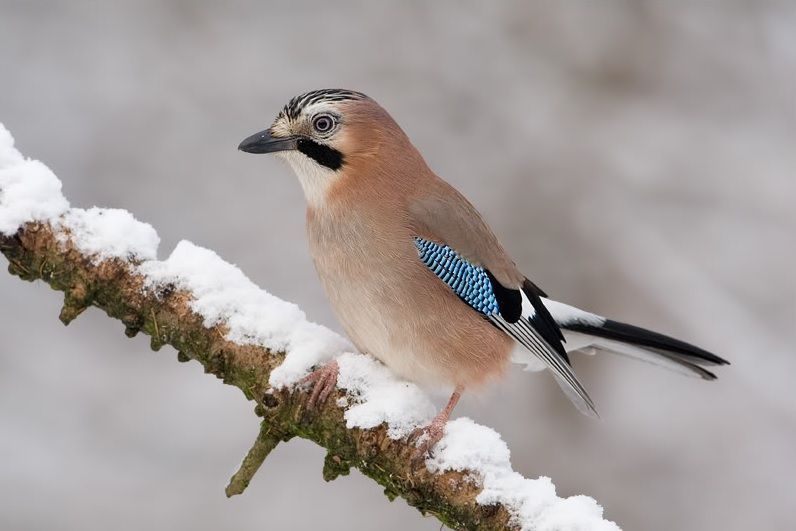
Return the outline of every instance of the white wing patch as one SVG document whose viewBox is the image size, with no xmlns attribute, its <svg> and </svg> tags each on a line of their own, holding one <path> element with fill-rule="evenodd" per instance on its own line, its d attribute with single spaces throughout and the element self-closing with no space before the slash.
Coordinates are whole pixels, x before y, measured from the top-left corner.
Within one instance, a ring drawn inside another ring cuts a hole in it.
<svg viewBox="0 0 796 531">
<path fill-rule="evenodd" d="M 546 298 L 542 297 L 541 300 L 550 313 L 554 320 L 561 326 L 578 322 L 594 326 L 601 326 L 606 320 L 605 318 L 566 304 Z M 525 307 L 525 299 L 523 293 L 523 312 Z"/>
<path fill-rule="evenodd" d="M 522 311 L 521 315 L 526 318 L 532 318 L 536 313 L 536 311 L 532 305 L 530 301 L 524 292 L 525 291 L 521 291 L 522 303 Z M 555 315 L 553 315 L 553 316 L 555 320 Z M 542 299 L 543 301 L 546 299 Z"/>
</svg>

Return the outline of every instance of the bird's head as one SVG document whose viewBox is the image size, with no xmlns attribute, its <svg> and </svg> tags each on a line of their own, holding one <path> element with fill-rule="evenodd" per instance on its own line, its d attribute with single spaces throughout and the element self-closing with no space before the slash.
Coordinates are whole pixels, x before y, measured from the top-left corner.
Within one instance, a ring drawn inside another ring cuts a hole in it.
<svg viewBox="0 0 796 531">
<path fill-rule="evenodd" d="M 383 145 L 390 144 L 403 134 L 393 120 L 374 100 L 359 92 L 341 89 L 323 89 L 305 93 L 291 99 L 280 112 L 270 127 L 247 138 L 240 143 L 239 150 L 250 153 L 273 153 L 287 161 L 299 179 L 309 202 L 314 205 L 322 201 L 327 191 L 346 174 L 349 169 L 359 161 L 373 157 Z"/>
</svg>

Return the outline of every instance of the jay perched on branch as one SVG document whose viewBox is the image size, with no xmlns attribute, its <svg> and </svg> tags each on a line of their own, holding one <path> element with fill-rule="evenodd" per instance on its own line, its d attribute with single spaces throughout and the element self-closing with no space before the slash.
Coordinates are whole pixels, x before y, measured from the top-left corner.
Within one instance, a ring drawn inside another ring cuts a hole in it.
<svg viewBox="0 0 796 531">
<path fill-rule="evenodd" d="M 477 211 L 457 190 L 432 172 L 400 127 L 382 107 L 363 93 L 330 88 L 296 96 L 286 105 L 269 128 L 244 140 L 238 148 L 248 153 L 273 153 L 287 161 L 298 177 L 307 199 L 307 232 L 313 261 L 337 317 L 357 348 L 381 360 L 399 376 L 426 386 L 452 388 L 452 398 L 431 424 L 415 433 L 420 453 L 424 454 L 441 438 L 444 427 L 462 392 L 482 386 L 500 377 L 510 361 L 546 367 L 579 411 L 596 416 L 596 407 L 570 365 L 569 352 L 589 348 L 631 356 L 706 379 L 716 378 L 704 366 L 727 364 L 726 360 L 692 345 L 664 335 L 586 312 L 552 300 L 520 271 Z M 311 404 L 325 401 L 336 385 L 337 365 L 334 361 L 310 374 L 305 380 L 314 384 Z"/>
</svg>

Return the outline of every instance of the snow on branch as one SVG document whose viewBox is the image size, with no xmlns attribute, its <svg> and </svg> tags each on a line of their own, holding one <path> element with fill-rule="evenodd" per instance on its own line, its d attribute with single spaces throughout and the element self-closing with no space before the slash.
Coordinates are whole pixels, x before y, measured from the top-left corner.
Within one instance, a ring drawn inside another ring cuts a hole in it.
<svg viewBox="0 0 796 531">
<path fill-rule="evenodd" d="M 9 272 L 27 280 L 41 279 L 65 293 L 61 319 L 66 325 L 92 304 L 123 323 L 128 336 L 145 332 L 155 350 L 168 343 L 177 349 L 179 361 L 198 360 L 206 371 L 235 386 L 256 403 L 255 413 L 262 418 L 260 434 L 227 488 L 227 495 L 242 493 L 262 462 L 277 444 L 296 436 L 310 439 L 328 450 L 323 472 L 328 481 L 356 467 L 383 487 L 390 500 L 399 495 L 425 514 L 430 512 L 449 527 L 470 529 L 577 530 L 619 530 L 617 525 L 602 518 L 602 508 L 587 496 L 558 497 L 550 478 L 526 479 L 512 469 L 507 446 L 498 433 L 463 417 L 449 422 L 443 438 L 425 463 L 415 463 L 405 435 L 433 418 L 434 405 L 416 385 L 396 379 L 388 369 L 370 357 L 355 352 L 348 342 L 328 329 L 308 321 L 298 306 L 281 300 L 256 286 L 236 267 L 224 261 L 212 251 L 182 240 L 165 260 L 157 261 L 158 236 L 155 230 L 123 210 L 70 208 L 56 176 L 41 162 L 24 158 L 14 147 L 12 135 L 0 123 L 0 249 L 9 261 Z M 316 411 L 306 408 L 308 393 L 295 385 L 312 368 L 335 356 L 340 366 L 337 397 Z"/>
</svg>

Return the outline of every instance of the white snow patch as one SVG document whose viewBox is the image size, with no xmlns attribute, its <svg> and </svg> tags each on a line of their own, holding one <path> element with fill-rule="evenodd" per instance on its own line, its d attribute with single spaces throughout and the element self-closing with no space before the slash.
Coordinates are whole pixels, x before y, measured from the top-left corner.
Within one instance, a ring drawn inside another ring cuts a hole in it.
<svg viewBox="0 0 796 531">
<path fill-rule="evenodd" d="M 435 407 L 427 395 L 416 385 L 396 378 L 388 368 L 371 357 L 359 354 L 347 353 L 337 358 L 339 368 L 338 387 L 348 391 L 352 403 L 345 413 L 347 427 L 370 429 L 386 422 L 388 429 L 387 435 L 393 439 L 399 439 L 408 435 L 416 428 L 428 424 L 435 414 Z"/>
<path fill-rule="evenodd" d="M 8 130 L 0 123 L 0 232 L 7 235 L 14 234 L 21 225 L 33 221 L 50 222 L 59 242 L 70 240 L 80 251 L 99 260 L 114 258 L 143 260 L 156 258 L 159 239 L 157 233 L 150 225 L 138 221 L 127 211 L 115 209 L 70 209 L 69 204 L 61 192 L 62 184 L 50 169 L 41 162 L 24 158 L 14 146 L 14 139 Z"/>
<path fill-rule="evenodd" d="M 62 214 L 69 208 L 69 204 L 61 192 L 61 183 L 49 168 L 40 162 L 24 158 L 14 146 L 14 141 L 9 131 L 0 122 L 0 234 L 13 235 L 22 224 L 34 221 L 48 221 Z"/>
<path fill-rule="evenodd" d="M 592 498 L 585 496 L 557 497 L 554 486 L 549 478 L 529 479 L 512 470 L 509 449 L 498 433 L 491 429 L 477 424 L 467 418 L 459 418 L 447 423 L 444 437 L 436 446 L 431 457 L 425 462 L 431 472 L 441 472 L 449 470 L 472 473 L 483 487 L 476 500 L 480 505 L 504 504 L 512 516 L 512 523 L 523 530 L 544 531 L 618 531 L 619 527 L 615 523 L 602 518 L 603 509 Z"/>
<path fill-rule="evenodd" d="M 239 268 L 223 260 L 214 252 L 183 240 L 176 247 L 167 260 L 146 262 L 139 266 L 139 271 L 147 277 L 146 287 L 153 288 L 159 285 L 172 284 L 193 294 L 191 309 L 203 317 L 204 325 L 209 327 L 221 324 L 227 327 L 226 339 L 239 344 L 248 344 L 289 352 L 284 362 L 271 376 L 271 384 L 277 387 L 293 384 L 306 374 L 313 365 L 317 365 L 350 348 L 350 343 L 326 328 L 306 320 L 305 315 L 296 305 L 282 300 L 261 289 L 243 274 Z"/>
<path fill-rule="evenodd" d="M 77 249 L 99 261 L 112 258 L 119 258 L 125 260 L 155 260 L 160 239 L 155 230 L 150 224 L 138 221 L 128 211 L 119 209 L 105 209 L 94 207 L 88 210 L 76 208 L 71 209 L 63 215 L 61 219 L 54 223 L 54 228 L 67 228 L 69 232 L 60 232 L 57 239 L 62 242 L 71 241 Z"/>
</svg>

